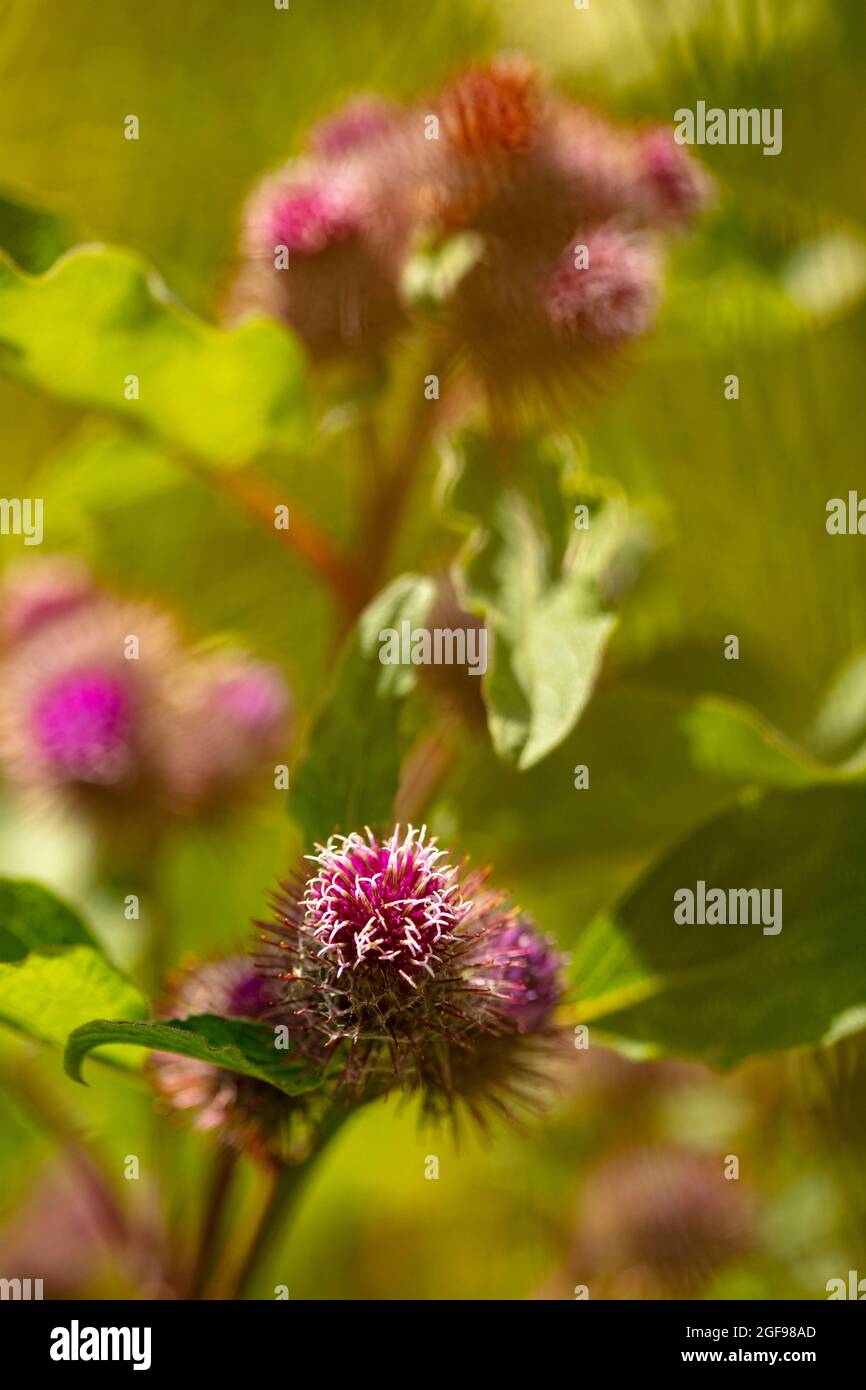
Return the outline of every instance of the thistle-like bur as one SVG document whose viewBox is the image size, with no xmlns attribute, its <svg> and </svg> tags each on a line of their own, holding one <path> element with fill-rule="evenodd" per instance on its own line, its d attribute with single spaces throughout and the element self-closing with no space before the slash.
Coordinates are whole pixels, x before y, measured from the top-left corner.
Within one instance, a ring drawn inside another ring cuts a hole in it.
<svg viewBox="0 0 866 1390">
<path fill-rule="evenodd" d="M 39 630 L 85 603 L 95 595 L 95 586 L 86 566 L 72 557 L 57 556 L 30 563 L 13 564 L 4 576 L 0 596 L 0 636 L 7 647 L 33 636 Z"/>
<path fill-rule="evenodd" d="M 194 1059 L 156 1051 L 149 1059 L 149 1072 L 162 1110 L 184 1117 L 194 1130 L 210 1135 L 219 1145 L 245 1152 L 264 1164 L 300 1162 L 310 1150 L 316 1131 L 317 1098 L 311 1095 L 288 1096 L 266 1082 Z M 209 1013 L 229 1019 L 262 1020 L 267 1004 L 262 979 L 246 956 L 240 954 L 188 965 L 170 982 L 158 1015 L 163 1018 L 184 1018 Z"/>
<path fill-rule="evenodd" d="M 182 735 L 180 710 L 174 697 L 174 680 L 182 656 L 177 634 L 169 618 L 147 604 L 121 602 L 99 592 L 34 625 L 30 637 L 14 645 L 3 665 L 0 699 L 0 757 L 12 782 L 23 789 L 54 794 L 94 811 L 111 809 L 111 814 L 137 814 L 146 804 L 170 802 L 178 792 L 177 757 Z"/>
<path fill-rule="evenodd" d="M 407 117 L 381 105 L 355 103 L 315 129 L 310 135 L 311 155 L 293 160 L 258 183 L 244 209 L 241 245 L 243 264 L 230 296 L 229 314 L 232 318 L 263 310 L 291 326 L 318 360 L 353 352 L 373 357 L 406 321 L 399 280 L 414 229 L 403 185 L 395 179 L 396 147 Z"/>
<path fill-rule="evenodd" d="M 560 957 L 532 924 L 485 884 L 486 874 L 459 869 L 422 829 L 398 827 L 383 841 L 369 831 L 333 837 L 311 857 L 311 871 L 272 894 L 273 922 L 263 922 L 258 966 L 268 984 L 271 1018 L 286 1025 L 301 1052 L 328 1053 L 336 1083 L 355 1100 L 394 1089 L 419 1092 L 426 1114 L 455 1116 L 462 1105 L 481 1123 L 490 1108 L 511 1114 L 536 1100 L 541 1080 L 537 1067 L 545 1044 L 554 1034 L 550 1018 L 559 997 Z"/>
<path fill-rule="evenodd" d="M 752 1198 L 738 1180 L 727 1180 L 719 1159 L 691 1150 L 650 1147 L 628 1151 L 611 1160 L 588 1179 L 582 1195 L 580 1234 L 575 1264 L 605 1281 L 613 1297 L 696 1297 L 715 1275 L 754 1246 L 754 1214 Z"/>
<path fill-rule="evenodd" d="M 218 809 L 226 803 L 234 803 L 249 789 L 256 775 L 284 749 L 291 725 L 292 703 L 285 681 L 275 667 L 252 659 L 242 651 L 229 652 L 199 656 L 188 664 L 182 691 L 184 730 L 182 769 L 186 801 L 195 809 Z"/>
<path fill-rule="evenodd" d="M 150 603 L 126 601 L 99 587 L 82 566 L 59 558 L 31 565 L 8 578 L 0 594 L 0 628 L 6 638 L 0 670 L 0 764 L 16 789 L 80 809 L 112 828 L 155 823 L 164 812 L 182 814 L 217 809 L 245 792 L 284 744 L 289 732 L 292 700 L 278 671 L 237 651 L 202 653 L 188 650 L 172 617 Z"/>
<path fill-rule="evenodd" d="M 471 67 L 412 109 L 360 98 L 312 130 L 306 156 L 261 183 L 248 204 L 241 244 L 246 259 L 235 303 L 252 303 L 291 324 L 318 357 L 344 353 L 377 353 L 412 319 L 403 288 L 412 283 L 411 256 L 420 248 L 441 250 L 456 233 L 473 241 L 472 262 L 437 303 L 439 342 L 446 360 L 463 364 L 491 397 L 570 402 L 576 390 L 600 384 L 602 370 L 652 326 L 662 290 L 662 248 L 671 235 L 685 229 L 711 198 L 711 180 L 666 127 L 630 127 L 550 90 L 533 64 L 522 55 L 505 55 Z M 275 270 L 272 255 L 278 243 L 289 249 L 290 267 Z M 588 253 L 575 263 L 580 246 Z"/>
</svg>

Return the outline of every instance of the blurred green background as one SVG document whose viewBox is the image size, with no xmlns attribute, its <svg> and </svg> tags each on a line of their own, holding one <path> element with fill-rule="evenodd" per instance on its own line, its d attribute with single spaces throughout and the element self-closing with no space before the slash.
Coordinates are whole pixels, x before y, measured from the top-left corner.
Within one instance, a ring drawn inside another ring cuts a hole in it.
<svg viewBox="0 0 866 1390">
<path fill-rule="evenodd" d="M 863 248 L 866 202 L 862 140 L 866 8 L 855 0 L 593 0 L 584 12 L 567 0 L 447 0 L 409 7 L 400 0 L 291 0 L 291 9 L 225 0 L 0 0 L 0 197 L 51 213 L 46 240 L 116 242 L 142 254 L 190 309 L 216 319 L 232 263 L 240 207 L 253 179 L 297 149 L 308 123 L 357 90 L 414 97 L 469 60 L 511 47 L 529 52 L 564 90 L 623 116 L 666 120 L 694 102 L 784 109 L 784 153 L 771 160 L 752 147 L 701 150 L 720 187 L 720 204 L 703 231 L 675 253 L 668 315 L 658 336 L 591 412 L 571 422 L 592 470 L 620 487 L 654 519 L 662 543 L 625 607 L 601 689 L 576 733 L 529 775 L 500 769 L 480 739 L 469 737 L 434 809 L 435 827 L 496 867 L 497 877 L 567 947 L 660 849 L 730 803 L 742 788 L 706 773 L 672 774 L 676 753 L 630 710 L 628 689 L 651 686 L 660 700 L 713 690 L 750 702 L 791 737 L 808 741 L 833 680 L 866 646 L 866 547 L 825 533 L 825 502 L 866 481 L 861 441 L 866 372 Z M 292 1242 L 262 1274 L 260 1293 L 286 1283 L 293 1298 L 567 1298 L 582 1275 L 573 1258 L 581 1185 L 608 1155 L 647 1141 L 738 1155 L 760 1207 L 758 1250 L 702 1290 L 709 1297 L 824 1297 L 824 1282 L 856 1265 L 859 1237 L 844 1220 L 836 1162 L 785 1062 L 772 1060 L 721 1078 L 698 1069 L 686 1077 L 565 1074 L 552 1115 L 524 1136 L 501 1133 L 488 1145 L 419 1134 L 413 1108 L 389 1103 L 361 1112 L 325 1159 Z M 286 670 L 305 723 L 320 692 L 334 637 L 327 601 L 291 557 L 261 544 L 249 521 L 150 443 L 99 417 L 3 379 L 0 388 L 3 493 L 44 496 L 51 521 L 45 549 L 81 554 L 108 584 L 161 598 L 196 636 L 227 631 Z M 177 952 L 235 945 L 294 850 L 282 805 L 241 814 L 228 826 L 177 831 L 164 870 Z M 136 954 L 117 888 L 94 882 L 92 846 L 64 822 L 29 821 L 8 801 L 0 822 L 0 872 L 37 877 L 84 906 L 121 963 Z M 17 1075 L 21 1066 L 92 1139 L 120 1179 L 125 1154 L 141 1154 L 144 1190 L 156 1164 L 148 1095 L 105 1075 L 86 1094 L 61 1081 L 56 1057 L 36 1058 L 4 1034 L 3 1064 Z M 296 455 L 265 457 L 256 466 L 340 537 L 352 535 L 358 487 L 352 437 L 337 424 Z M 0 1095 L 0 1192 L 8 1242 L 20 1238 L 21 1211 L 52 1188 L 57 1149 L 16 1091 Z M 192 1221 L 208 1151 L 195 1137 L 171 1133 L 166 1206 L 177 1229 Z M 433 570 L 454 554 L 454 537 L 432 517 L 423 483 L 393 569 Z M 866 697 L 858 693 L 824 751 L 837 754 L 863 727 Z M 575 763 L 611 769 L 588 809 L 571 788 Z M 123 1290 L 123 1278 L 98 1262 L 74 1287 L 103 1293 Z M 721 659 L 725 634 L 740 636 L 740 662 Z M 740 401 L 724 400 L 726 374 L 740 376 Z M 140 140 L 122 138 L 127 114 L 140 117 Z M 423 1176 L 428 1154 L 440 1157 L 439 1181 Z M 36 269 L 53 257 L 31 244 Z"/>
</svg>

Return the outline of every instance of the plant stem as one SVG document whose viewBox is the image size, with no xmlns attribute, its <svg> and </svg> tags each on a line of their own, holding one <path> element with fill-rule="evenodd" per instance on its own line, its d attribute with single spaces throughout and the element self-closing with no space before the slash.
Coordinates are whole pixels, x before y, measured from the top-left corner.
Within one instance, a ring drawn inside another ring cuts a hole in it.
<svg viewBox="0 0 866 1390">
<path fill-rule="evenodd" d="M 268 1192 L 259 1215 L 252 1239 L 234 1277 L 232 1297 L 242 1299 L 248 1296 L 249 1290 L 261 1263 L 287 1228 L 307 1179 L 313 1159 L 308 1159 L 303 1164 L 274 1171 Z"/>
<path fill-rule="evenodd" d="M 369 599 L 376 591 L 386 570 L 391 549 L 413 489 L 415 479 L 438 416 L 437 402 L 429 400 L 415 385 L 417 394 L 411 402 L 401 439 L 396 449 L 393 462 L 389 468 L 379 471 L 371 495 L 362 543 L 366 557 L 364 568 L 366 593 Z M 442 384 L 447 373 L 447 363 L 438 367 L 434 373 Z"/>
<path fill-rule="evenodd" d="M 207 1278 L 216 1248 L 226 1199 L 238 1159 L 237 1153 L 229 1149 L 222 1149 L 216 1155 L 211 1177 L 211 1182 L 203 1217 L 198 1248 L 189 1278 L 189 1298 L 193 1300 L 200 1298 Z"/>
<path fill-rule="evenodd" d="M 457 721 L 451 716 L 443 716 L 437 725 L 418 742 L 410 752 L 405 761 L 395 801 L 394 812 L 397 823 L 408 823 L 423 815 L 424 810 L 453 762 L 454 754 L 451 735 Z"/>
<path fill-rule="evenodd" d="M 238 1299 L 246 1298 L 261 1265 L 281 1237 L 285 1235 L 315 1166 L 331 1140 L 348 1117 L 350 1111 L 342 1107 L 334 1108 L 329 1120 L 323 1128 L 318 1145 L 305 1160 L 295 1166 L 278 1168 L 272 1171 L 269 1185 L 250 1244 L 229 1282 L 231 1290 L 227 1297 Z"/>
<path fill-rule="evenodd" d="M 80 1133 L 63 1108 L 36 1078 L 31 1067 L 24 1061 L 16 1067 L 4 1067 L 1 1078 L 3 1087 L 18 1099 L 31 1113 L 42 1127 L 56 1138 L 87 1196 L 105 1244 L 116 1252 L 127 1253 L 130 1241 L 130 1232 L 125 1213 L 115 1194 L 103 1164 L 85 1145 Z"/>
<path fill-rule="evenodd" d="M 190 473 L 244 508 L 269 536 L 300 559 L 317 578 L 323 581 L 348 614 L 353 617 L 361 608 L 362 576 L 350 559 L 344 555 L 333 539 L 294 502 L 275 494 L 267 483 L 247 473 L 236 473 L 208 467 L 192 454 L 178 455 Z M 277 508 L 286 507 L 289 513 L 289 525 L 285 529 L 275 526 Z"/>
</svg>

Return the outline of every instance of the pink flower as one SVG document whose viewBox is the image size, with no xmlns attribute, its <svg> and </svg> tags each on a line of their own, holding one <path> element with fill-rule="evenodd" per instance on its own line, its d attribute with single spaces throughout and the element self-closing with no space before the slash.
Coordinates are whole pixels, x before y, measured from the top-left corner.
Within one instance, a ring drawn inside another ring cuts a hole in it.
<svg viewBox="0 0 866 1390">
<path fill-rule="evenodd" d="M 638 192 L 642 208 L 650 221 L 684 227 L 708 204 L 711 192 L 710 180 L 698 164 L 684 148 L 676 143 L 672 132 L 664 126 L 646 131 L 639 139 L 637 146 L 637 164 Z"/>
<path fill-rule="evenodd" d="M 165 1109 L 184 1115 L 195 1130 L 211 1135 L 220 1145 L 243 1150 L 265 1164 L 295 1162 L 304 1156 L 310 1142 L 315 1097 L 290 1097 L 266 1082 L 197 1060 L 157 1051 L 149 1059 L 150 1078 Z M 231 1019 L 262 1020 L 266 1007 L 262 980 L 244 955 L 235 955 L 189 965 L 171 982 L 159 1016 L 184 1019 L 205 1013 Z"/>
<path fill-rule="evenodd" d="M 635 235 L 628 236 L 613 229 L 606 229 L 581 240 L 578 233 L 574 240 L 586 247 L 587 265 L 575 266 L 575 248 L 569 247 L 550 277 L 545 290 L 545 305 L 548 318 L 555 331 L 564 338 L 611 347 L 641 336 L 651 325 L 659 298 L 659 279 L 658 264 L 650 246 Z"/>
<path fill-rule="evenodd" d="M 362 208 L 357 193 L 353 199 L 349 189 L 336 182 L 323 182 L 288 188 L 278 193 L 266 208 L 266 227 L 263 231 L 264 252 L 272 251 L 275 246 L 286 245 L 290 253 L 305 256 L 320 254 L 335 244 L 358 234 L 362 224 Z"/>
<path fill-rule="evenodd" d="M 89 809 L 123 808 L 133 815 L 152 815 L 155 803 L 175 803 L 182 793 L 178 778 L 178 758 L 181 724 L 176 682 L 184 659 L 173 624 L 167 616 L 144 604 L 123 603 L 100 594 L 38 626 L 31 638 L 13 648 L 3 666 L 0 688 L 0 757 L 11 780 L 23 788 L 49 790 L 80 798 L 86 792 Z"/>
<path fill-rule="evenodd" d="M 68 613 L 94 597 L 96 591 L 89 573 L 83 564 L 69 557 L 53 557 L 33 563 L 14 566 L 5 576 L 0 594 L 0 629 L 6 642 L 10 644 L 32 635 L 44 625 Z"/>
<path fill-rule="evenodd" d="M 301 1053 L 327 1051 L 338 1084 L 361 1098 L 397 1087 L 419 1093 L 425 1114 L 454 1116 L 464 1107 L 483 1125 L 487 1109 L 507 1114 L 537 1101 L 541 1078 L 536 1068 L 553 1033 L 548 1020 L 558 995 L 553 952 L 500 894 L 484 888 L 484 874 L 461 871 L 422 829 L 398 827 L 383 841 L 369 831 L 333 837 L 311 857 L 312 871 L 303 879 L 282 884 L 273 897 L 274 921 L 256 923 L 263 930 L 257 964 L 268 983 L 272 1018 L 285 1024 Z"/>
<path fill-rule="evenodd" d="M 378 98 L 361 96 L 355 98 L 316 125 L 310 133 L 309 144 L 314 154 L 329 159 L 344 156 L 387 135 L 392 130 L 396 115 L 394 108 Z"/>
<path fill-rule="evenodd" d="M 243 793 L 280 753 L 284 754 L 290 731 L 292 705 L 287 685 L 277 668 L 254 660 L 241 651 L 194 658 L 188 665 L 184 690 L 184 739 L 180 757 L 189 801 L 197 807 L 215 807 Z M 268 785 L 272 785 L 273 769 L 268 770 Z"/>
<path fill-rule="evenodd" d="M 437 944 L 452 941 L 454 928 L 467 911 L 455 882 L 455 869 L 442 861 L 445 853 L 411 827 L 401 841 L 396 833 L 382 845 L 368 830 L 366 839 L 355 833 L 346 837 L 335 837 L 313 857 L 318 871 L 307 883 L 303 903 L 314 935 L 322 946 L 321 954 L 333 956 L 338 980 L 346 969 L 366 969 L 371 963 L 392 968 L 414 988 L 413 974 L 422 969 L 430 972 Z"/>
</svg>

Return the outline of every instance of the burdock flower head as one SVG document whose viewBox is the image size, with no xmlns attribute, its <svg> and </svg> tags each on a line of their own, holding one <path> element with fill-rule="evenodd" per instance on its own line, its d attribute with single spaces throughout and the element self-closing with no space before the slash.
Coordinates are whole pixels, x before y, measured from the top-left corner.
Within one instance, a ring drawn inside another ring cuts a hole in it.
<svg viewBox="0 0 866 1390">
<path fill-rule="evenodd" d="M 399 276 L 413 229 L 399 182 L 395 187 L 392 149 L 399 125 L 396 114 L 382 104 L 367 101 L 351 105 L 310 133 L 311 156 L 292 161 L 257 185 L 245 208 L 241 245 L 244 262 L 229 305 L 233 315 L 261 309 L 293 327 L 316 358 L 330 358 L 348 351 L 374 355 L 404 322 Z"/>
<path fill-rule="evenodd" d="M 0 755 L 10 780 L 24 788 L 43 789 L 75 796 L 93 808 L 99 806 L 136 811 L 147 798 L 170 799 L 177 793 L 176 773 L 177 745 L 181 730 L 173 689 L 182 654 L 171 619 L 147 605 L 117 601 L 101 594 L 84 602 L 72 604 L 51 620 L 32 624 L 32 635 L 14 647 L 4 665 L 0 707 Z"/>
<path fill-rule="evenodd" d="M 559 996 L 560 957 L 500 895 L 486 888 L 482 872 L 466 873 L 453 864 L 425 830 L 397 828 L 382 840 L 370 831 L 333 837 L 311 857 L 312 871 L 273 895 L 274 922 L 264 923 L 259 967 L 268 983 L 272 1017 L 288 1025 L 301 1050 L 328 1048 L 343 1086 L 358 1097 L 395 1088 L 420 1091 L 427 1114 L 453 1113 L 462 1101 L 479 1120 L 488 1106 L 508 1110 L 510 1104 L 532 1100 L 527 1078 L 539 1056 L 535 1046 L 553 1034 L 549 1020 Z"/>
<path fill-rule="evenodd" d="M 580 1262 L 610 1285 L 612 1297 L 696 1297 L 715 1274 L 748 1251 L 753 1242 L 753 1203 L 739 1182 L 727 1181 L 719 1161 L 702 1153 L 683 1149 L 645 1148 L 630 1151 L 610 1161 L 587 1181 L 581 1204 Z"/>
<path fill-rule="evenodd" d="M 85 565 L 70 557 L 57 556 L 34 563 L 12 566 L 4 577 L 0 598 L 0 632 L 4 645 L 10 645 L 34 635 L 37 631 L 94 598 L 98 592 Z"/>
<path fill-rule="evenodd" d="M 126 601 L 98 587 L 84 568 L 58 559 L 11 576 L 0 600 L 7 639 L 0 671 L 0 763 L 12 784 L 24 791 L 45 793 L 96 816 L 111 827 L 156 823 L 165 810 L 180 814 L 220 807 L 250 786 L 288 736 L 291 707 L 289 692 L 279 671 L 238 651 L 197 653 L 186 648 L 171 616 L 148 603 Z"/>
<path fill-rule="evenodd" d="M 599 112 L 560 97 L 546 87 L 537 69 L 523 55 L 504 55 L 483 66 L 473 66 L 446 86 L 435 102 L 443 135 L 425 170 L 433 185 L 432 205 L 445 223 L 494 234 L 530 253 L 558 253 L 575 225 L 590 229 L 615 219 L 630 227 L 685 225 L 709 199 L 710 183 L 691 156 L 674 142 L 672 132 L 663 126 L 635 130 L 615 124 Z"/>
<path fill-rule="evenodd" d="M 218 807 L 251 786 L 257 774 L 283 749 L 290 730 L 292 704 L 286 684 L 278 670 L 239 651 L 199 656 L 190 663 L 184 694 L 185 712 L 182 756 L 186 795 L 193 806 Z"/>
<path fill-rule="evenodd" d="M 149 1061 L 151 1079 L 165 1111 L 182 1113 L 196 1131 L 210 1134 L 221 1145 L 247 1152 L 261 1161 L 292 1162 L 302 1157 L 311 1139 L 309 1104 L 304 1096 L 292 1098 L 263 1081 L 175 1054 L 153 1053 Z M 266 1007 L 262 978 L 254 970 L 248 958 L 241 954 L 187 966 L 170 984 L 159 1015 L 164 1018 L 187 1018 L 205 1013 L 231 1019 L 261 1020 Z"/>
</svg>

